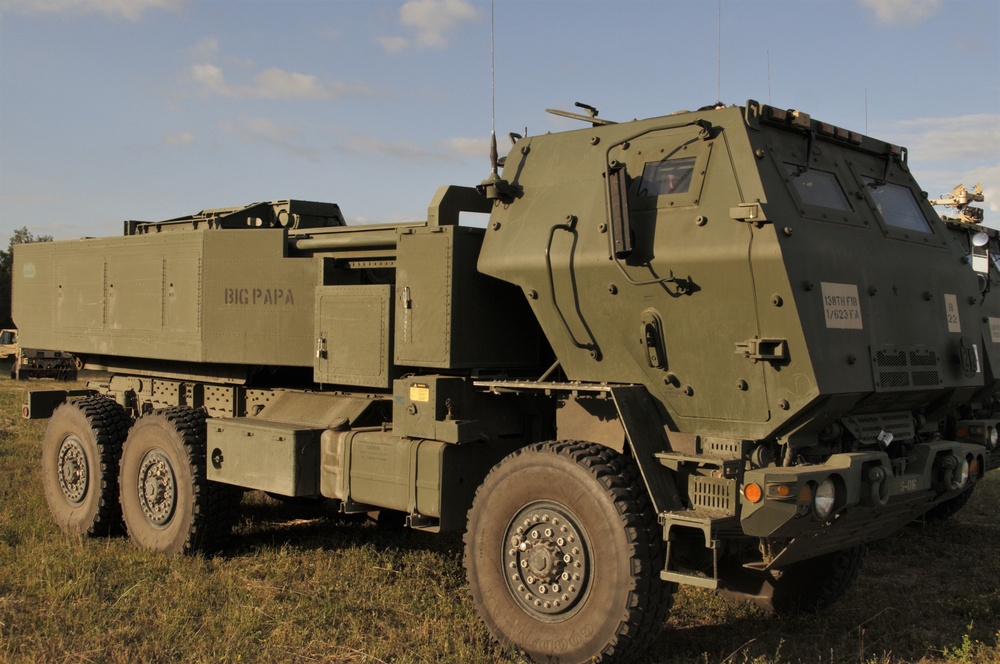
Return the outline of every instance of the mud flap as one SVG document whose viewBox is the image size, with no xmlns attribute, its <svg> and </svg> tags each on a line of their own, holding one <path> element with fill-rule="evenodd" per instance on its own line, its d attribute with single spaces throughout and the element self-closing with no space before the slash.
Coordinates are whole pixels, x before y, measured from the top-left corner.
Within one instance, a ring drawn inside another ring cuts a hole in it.
<svg viewBox="0 0 1000 664">
<path fill-rule="evenodd" d="M 684 508 L 672 471 L 662 465 L 655 454 L 672 450 L 662 423 L 656 418 L 657 408 L 645 387 L 641 386 L 612 387 L 610 391 L 625 431 L 627 440 L 646 486 L 656 514 Z"/>
</svg>

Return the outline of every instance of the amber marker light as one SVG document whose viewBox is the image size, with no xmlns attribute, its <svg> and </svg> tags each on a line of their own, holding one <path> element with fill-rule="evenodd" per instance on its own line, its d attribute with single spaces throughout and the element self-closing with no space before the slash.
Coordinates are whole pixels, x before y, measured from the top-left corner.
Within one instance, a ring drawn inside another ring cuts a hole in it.
<svg viewBox="0 0 1000 664">
<path fill-rule="evenodd" d="M 973 457 L 969 465 L 969 471 L 970 475 L 974 478 L 978 477 L 980 472 L 980 462 L 979 457 Z"/>
<path fill-rule="evenodd" d="M 761 486 L 756 483 L 750 483 L 745 486 L 743 490 L 744 497 L 751 503 L 757 503 L 761 501 L 763 494 Z"/>
<path fill-rule="evenodd" d="M 966 428 L 961 426 L 956 428 L 956 437 L 960 439 L 964 439 L 968 437 L 968 432 Z"/>
<path fill-rule="evenodd" d="M 795 483 L 766 483 L 766 496 L 770 499 L 789 499 L 795 496 Z"/>
</svg>

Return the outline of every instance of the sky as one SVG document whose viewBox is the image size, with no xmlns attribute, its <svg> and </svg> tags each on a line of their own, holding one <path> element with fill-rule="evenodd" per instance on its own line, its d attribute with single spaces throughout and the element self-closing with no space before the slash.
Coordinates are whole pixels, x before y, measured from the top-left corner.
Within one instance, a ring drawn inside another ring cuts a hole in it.
<svg viewBox="0 0 1000 664">
<path fill-rule="evenodd" d="M 957 185 L 983 183 L 987 224 L 1000 227 L 1000 6 L 996 0 L 495 0 L 469 0 L 0 0 L 0 247 L 17 227 L 63 239 L 121 234 L 123 219 L 162 220 L 213 208 L 292 198 L 338 203 L 350 224 L 423 220 L 435 189 L 444 184 L 476 185 L 489 175 L 489 134 L 494 125 L 502 153 L 509 149 L 508 132 L 536 134 L 584 126 L 546 113 L 545 108 L 571 109 L 577 100 L 598 107 L 601 118 L 616 120 L 658 116 L 713 103 L 744 104 L 749 99 L 808 112 L 811 117 L 908 147 L 911 171 L 933 199 Z"/>
</svg>

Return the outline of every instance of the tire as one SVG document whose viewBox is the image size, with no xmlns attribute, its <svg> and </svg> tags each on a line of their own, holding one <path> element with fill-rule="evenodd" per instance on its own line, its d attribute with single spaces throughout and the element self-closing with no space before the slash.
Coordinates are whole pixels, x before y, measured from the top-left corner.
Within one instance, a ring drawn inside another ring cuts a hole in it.
<svg viewBox="0 0 1000 664">
<path fill-rule="evenodd" d="M 925 523 L 937 523 L 945 520 L 954 515 L 966 505 L 972 496 L 975 485 L 971 485 L 961 493 L 953 498 L 944 501 L 936 505 L 920 517 L 917 521 Z"/>
<path fill-rule="evenodd" d="M 183 407 L 176 407 L 153 412 L 139 419 L 129 434 L 122 452 L 120 483 L 122 512 L 129 536 L 135 544 L 141 548 L 171 555 L 215 550 L 229 538 L 241 494 L 237 488 L 206 480 L 206 415 L 204 411 Z"/>
<path fill-rule="evenodd" d="M 88 536 L 106 535 L 121 530 L 118 478 L 121 452 L 131 421 L 124 408 L 111 399 L 101 396 L 92 396 L 58 406 L 52 414 L 43 437 L 41 458 L 44 492 L 53 518 L 63 531 Z"/>
<path fill-rule="evenodd" d="M 844 594 L 856 579 L 863 564 L 867 549 L 864 545 L 860 545 L 799 562 L 771 572 L 764 582 L 762 594 L 769 598 L 770 609 L 780 615 L 790 615 L 796 613 L 815 613 L 830 606 Z"/>
<path fill-rule="evenodd" d="M 504 648 L 521 652 L 534 660 L 570 662 L 623 660 L 644 650 L 665 625 L 675 585 L 660 581 L 659 573 L 663 566 L 663 546 L 656 520 L 634 462 L 611 450 L 591 443 L 551 442 L 526 447 L 510 455 L 495 466 L 478 489 L 469 516 L 465 542 L 465 564 L 472 601 L 493 638 Z"/>
</svg>

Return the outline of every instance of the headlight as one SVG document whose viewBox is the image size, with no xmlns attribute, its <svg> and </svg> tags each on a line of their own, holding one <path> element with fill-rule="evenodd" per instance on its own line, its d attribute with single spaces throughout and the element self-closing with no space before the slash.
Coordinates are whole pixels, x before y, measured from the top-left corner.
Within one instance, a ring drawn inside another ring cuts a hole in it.
<svg viewBox="0 0 1000 664">
<path fill-rule="evenodd" d="M 991 426 L 987 428 L 987 445 L 990 450 L 996 449 L 999 441 L 1000 441 L 1000 435 L 995 427 Z"/>
<path fill-rule="evenodd" d="M 828 477 L 820 483 L 816 489 L 813 501 L 814 512 L 820 520 L 826 520 L 833 512 L 836 500 L 836 487 L 832 477 Z"/>
</svg>

